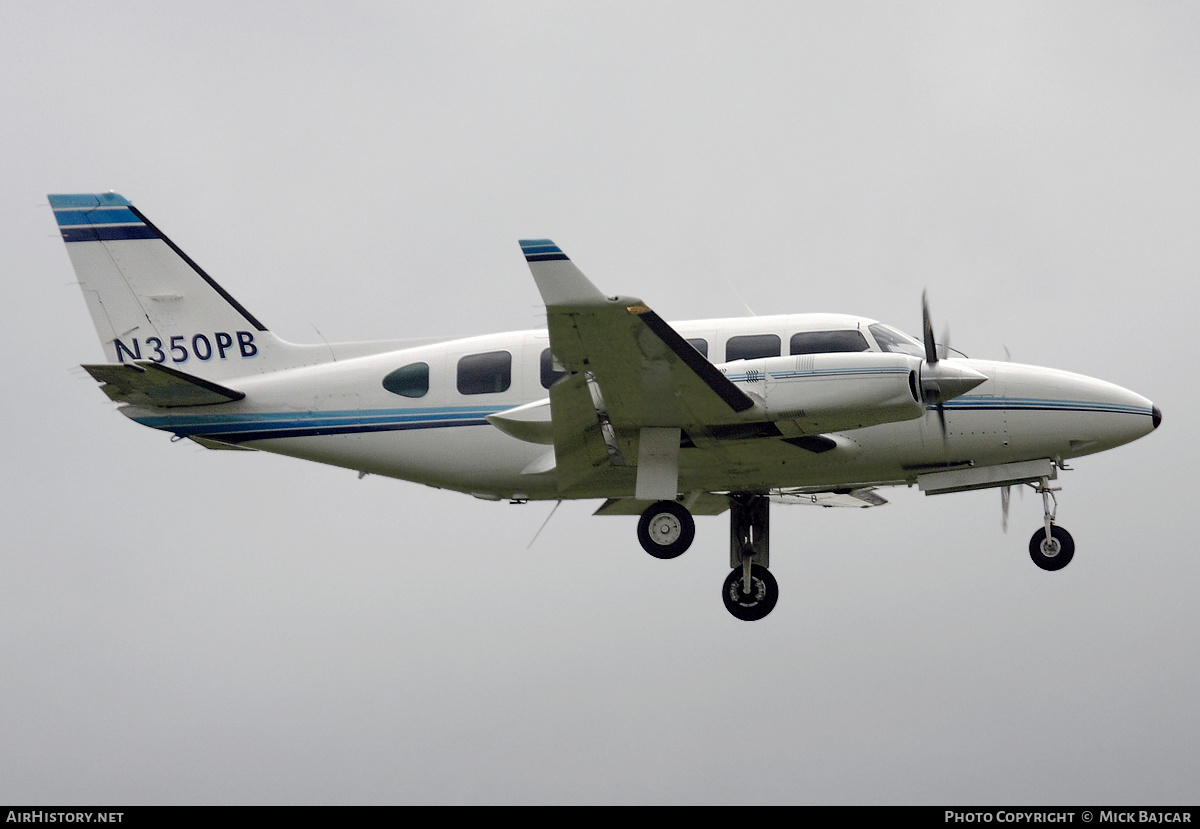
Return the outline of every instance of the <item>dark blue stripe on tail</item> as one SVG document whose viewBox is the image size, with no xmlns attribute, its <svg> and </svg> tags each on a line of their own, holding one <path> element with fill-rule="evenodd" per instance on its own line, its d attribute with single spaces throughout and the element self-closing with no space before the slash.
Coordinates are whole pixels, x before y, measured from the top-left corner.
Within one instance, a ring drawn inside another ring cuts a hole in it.
<svg viewBox="0 0 1200 829">
<path fill-rule="evenodd" d="M 124 226 L 104 226 L 96 227 L 84 225 L 83 226 L 61 227 L 61 233 L 65 243 L 80 242 L 143 239 L 154 239 L 159 237 L 154 230 L 146 225 Z"/>
</svg>

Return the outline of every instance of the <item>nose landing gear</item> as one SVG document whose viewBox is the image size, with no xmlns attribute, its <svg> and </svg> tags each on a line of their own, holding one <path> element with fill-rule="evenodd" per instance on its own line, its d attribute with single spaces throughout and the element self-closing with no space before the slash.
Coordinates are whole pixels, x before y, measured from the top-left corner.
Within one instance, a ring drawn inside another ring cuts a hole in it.
<svg viewBox="0 0 1200 829">
<path fill-rule="evenodd" d="M 1049 478 L 1041 478 L 1036 488 L 1042 495 L 1044 512 L 1044 528 L 1037 530 L 1030 539 L 1029 550 L 1031 558 L 1036 565 L 1045 571 L 1057 571 L 1067 566 L 1074 556 L 1074 544 L 1072 536 L 1064 529 L 1055 524 L 1057 501 L 1054 493 L 1058 489 L 1049 487 Z"/>
</svg>

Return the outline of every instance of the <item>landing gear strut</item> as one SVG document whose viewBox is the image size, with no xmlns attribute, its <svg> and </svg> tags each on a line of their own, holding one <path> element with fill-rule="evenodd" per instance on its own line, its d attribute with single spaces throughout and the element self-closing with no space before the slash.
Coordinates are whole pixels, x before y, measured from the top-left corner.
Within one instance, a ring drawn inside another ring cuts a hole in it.
<svg viewBox="0 0 1200 829">
<path fill-rule="evenodd" d="M 731 515 L 730 550 L 730 564 L 733 569 L 723 584 L 722 595 L 727 610 L 736 618 L 746 621 L 756 621 L 768 615 L 777 603 L 779 592 L 777 582 L 769 571 L 769 501 L 766 495 L 747 493 L 735 493 L 730 495 Z"/>
<path fill-rule="evenodd" d="M 1037 530 L 1030 539 L 1029 548 L 1030 555 L 1034 563 L 1043 570 L 1052 571 L 1060 570 L 1069 564 L 1074 555 L 1074 543 L 1070 534 L 1064 529 L 1054 523 L 1056 515 L 1057 503 L 1054 493 L 1057 489 L 1049 487 L 1049 478 L 1041 478 L 1036 488 L 1042 494 L 1044 513 L 1044 528 Z"/>
</svg>

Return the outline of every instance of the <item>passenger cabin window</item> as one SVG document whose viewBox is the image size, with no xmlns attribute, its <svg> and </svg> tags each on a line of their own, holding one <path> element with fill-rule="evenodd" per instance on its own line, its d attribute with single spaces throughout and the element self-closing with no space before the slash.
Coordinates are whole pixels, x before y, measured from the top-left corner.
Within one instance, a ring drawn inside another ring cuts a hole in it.
<svg viewBox="0 0 1200 829">
<path fill-rule="evenodd" d="M 870 350 L 870 346 L 861 332 L 857 330 L 840 330 L 832 331 L 799 332 L 790 339 L 790 355 L 796 355 L 826 353 L 859 352 Z"/>
<path fill-rule="evenodd" d="M 708 344 L 706 339 L 702 338 L 691 338 L 686 341 L 704 356 L 707 358 L 708 354 Z"/>
<path fill-rule="evenodd" d="M 542 386 L 548 389 L 559 379 L 568 374 L 565 370 L 561 370 L 555 367 L 553 357 L 549 348 L 545 348 L 541 353 L 540 358 L 540 377 Z"/>
<path fill-rule="evenodd" d="M 774 334 L 732 336 L 726 343 L 725 361 L 744 360 L 781 356 L 781 340 L 779 336 Z"/>
<path fill-rule="evenodd" d="M 505 391 L 511 386 L 511 372 L 512 356 L 507 350 L 465 356 L 459 360 L 457 368 L 457 389 L 461 394 L 468 395 L 497 393 Z"/>
<path fill-rule="evenodd" d="M 429 391 L 429 365 L 423 361 L 402 367 L 391 372 L 383 378 L 382 385 L 387 391 L 404 397 L 415 398 L 423 397 Z"/>
</svg>

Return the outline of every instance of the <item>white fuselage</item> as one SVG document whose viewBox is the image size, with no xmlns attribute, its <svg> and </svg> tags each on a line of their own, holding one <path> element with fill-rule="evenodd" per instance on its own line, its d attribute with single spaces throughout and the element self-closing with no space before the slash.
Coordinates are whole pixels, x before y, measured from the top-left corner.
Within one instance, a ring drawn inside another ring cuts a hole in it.
<svg viewBox="0 0 1200 829">
<path fill-rule="evenodd" d="M 159 429 L 494 498 L 592 498 L 632 496 L 636 474 L 633 466 L 616 465 L 586 485 L 563 492 L 556 481 L 553 445 L 513 437 L 484 418 L 548 397 L 543 353 L 550 344 L 544 329 L 451 340 L 293 369 L 256 374 L 248 363 L 246 375 L 230 383 L 246 394 L 245 400 L 179 412 L 128 406 L 123 411 L 134 420 Z M 680 450 L 679 491 L 765 491 L 784 488 L 833 488 L 914 482 L 919 474 L 956 464 L 989 465 L 1044 458 L 1060 461 L 1122 445 L 1154 430 L 1159 416 L 1149 400 L 1116 385 L 1072 373 L 1004 362 L 950 359 L 987 376 L 986 382 L 945 403 L 946 436 L 935 417 L 915 410 L 913 418 L 843 430 L 824 430 L 798 416 L 776 422 L 780 434 L 772 437 L 732 436 L 702 450 Z M 884 351 L 868 327 L 875 321 L 856 317 L 812 314 L 683 322 L 673 325 L 684 338 L 705 340 L 708 358 L 742 389 L 760 393 L 788 380 L 780 368 L 805 366 L 805 356 L 788 357 L 791 337 L 799 332 L 860 330 L 872 352 Z M 472 355 L 511 354 L 508 380 L 498 379 L 494 388 L 460 390 L 460 361 Z M 727 361 L 726 345 L 731 336 L 777 335 L 783 358 Z M 401 394 L 384 388 L 383 379 L 399 368 L 425 363 L 428 386 Z M 817 452 L 780 439 L 820 434 L 837 442 L 836 450 Z M 830 378 L 824 388 L 854 390 L 861 379 L 850 373 Z"/>
</svg>

